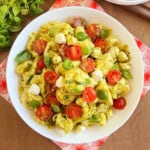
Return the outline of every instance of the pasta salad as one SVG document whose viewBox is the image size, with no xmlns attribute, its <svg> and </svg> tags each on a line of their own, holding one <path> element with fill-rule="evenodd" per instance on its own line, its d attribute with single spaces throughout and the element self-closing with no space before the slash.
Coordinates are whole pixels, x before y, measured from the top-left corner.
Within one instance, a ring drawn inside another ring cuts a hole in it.
<svg viewBox="0 0 150 150">
<path fill-rule="evenodd" d="M 130 65 L 131 58 L 129 50 L 127 45 L 121 43 L 114 35 L 111 29 L 99 23 L 88 23 L 84 18 L 74 17 L 63 22 L 51 21 L 41 26 L 39 30 L 35 33 L 30 33 L 25 49 L 18 54 L 15 59 L 16 63 L 16 73 L 20 76 L 18 89 L 21 101 L 26 108 L 30 110 L 35 120 L 44 125 L 50 127 L 56 127 L 62 129 L 66 134 L 74 130 L 79 132 L 91 126 L 96 125 L 105 126 L 107 120 L 113 116 L 113 108 L 121 110 L 125 108 L 127 101 L 125 97 L 130 91 L 129 79 L 132 79 L 131 68 L 131 63 Z"/>
</svg>

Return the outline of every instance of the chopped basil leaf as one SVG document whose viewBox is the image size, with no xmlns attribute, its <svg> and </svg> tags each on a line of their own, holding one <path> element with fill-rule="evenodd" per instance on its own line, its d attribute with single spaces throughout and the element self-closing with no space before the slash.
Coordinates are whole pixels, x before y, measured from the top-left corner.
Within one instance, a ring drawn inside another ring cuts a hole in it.
<svg viewBox="0 0 150 150">
<path fill-rule="evenodd" d="M 51 68 L 51 67 L 53 63 L 52 62 L 52 58 L 48 56 L 44 57 L 44 62 L 47 68 Z"/>
<path fill-rule="evenodd" d="M 34 109 L 38 107 L 39 105 L 40 107 L 40 102 L 36 100 L 32 100 L 28 102 L 29 107 L 33 108 Z"/>
<path fill-rule="evenodd" d="M 82 54 L 85 55 L 90 55 L 92 51 L 92 48 L 90 47 L 86 47 L 88 46 L 82 48 Z"/>
<path fill-rule="evenodd" d="M 16 56 L 15 61 L 18 63 L 22 63 L 23 62 L 31 59 L 31 55 L 29 51 L 27 50 L 25 50 L 23 51 Z"/>
<path fill-rule="evenodd" d="M 63 68 L 67 70 L 69 70 L 73 68 L 73 65 L 71 60 L 67 59 L 65 60 L 64 61 L 62 65 Z"/>
<path fill-rule="evenodd" d="M 61 112 L 61 110 L 59 106 L 54 104 L 51 104 L 51 107 L 53 111 L 59 113 L 57 112 Z"/>
<path fill-rule="evenodd" d="M 78 32 L 76 36 L 79 41 L 82 41 L 88 38 L 87 34 L 83 32 Z"/>
<path fill-rule="evenodd" d="M 100 36 L 99 34 L 100 37 L 105 39 L 106 38 L 110 35 L 111 31 L 110 29 L 101 29 L 100 32 Z"/>
<path fill-rule="evenodd" d="M 93 114 L 91 118 L 90 119 L 91 124 L 92 123 L 95 123 L 99 122 L 99 118 L 97 114 Z"/>
<path fill-rule="evenodd" d="M 107 100 L 108 99 L 108 95 L 107 91 L 103 90 L 97 90 L 97 95 L 99 99 L 103 100 Z"/>
<path fill-rule="evenodd" d="M 128 70 L 121 70 L 121 73 L 124 78 L 128 79 L 132 79 L 133 78 L 131 72 Z"/>
<path fill-rule="evenodd" d="M 111 69 L 112 70 L 119 70 L 119 65 L 118 64 L 114 64 Z"/>
</svg>

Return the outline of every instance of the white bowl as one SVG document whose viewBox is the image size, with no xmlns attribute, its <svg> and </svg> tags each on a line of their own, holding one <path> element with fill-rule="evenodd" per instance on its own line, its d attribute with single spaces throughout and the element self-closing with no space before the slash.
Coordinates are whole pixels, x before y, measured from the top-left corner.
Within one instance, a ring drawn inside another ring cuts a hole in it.
<svg viewBox="0 0 150 150">
<path fill-rule="evenodd" d="M 121 5 L 135 5 L 144 3 L 150 1 L 148 0 L 107 0 L 105 1 L 109 1 L 109 2 Z"/>
<path fill-rule="evenodd" d="M 6 75 L 8 90 L 13 105 L 17 112 L 24 121 L 34 130 L 45 137 L 56 141 L 68 143 L 82 143 L 94 141 L 108 136 L 121 127 L 129 118 L 132 114 L 136 107 L 139 101 L 141 92 L 142 92 L 143 82 L 144 77 L 143 74 L 143 65 L 140 53 L 138 48 L 132 36 L 123 25 L 122 25 L 116 20 L 110 16 L 103 12 L 89 8 L 81 7 L 64 7 L 56 10 L 52 10 L 40 16 L 35 19 L 24 28 L 17 38 L 12 47 L 8 59 Z M 67 17 L 77 16 L 84 17 L 88 22 L 97 23 L 101 23 L 111 28 L 116 36 L 125 44 L 128 44 L 131 53 L 132 59 L 131 63 L 132 65 L 132 72 L 134 79 L 130 82 L 131 88 L 131 92 L 127 96 L 128 101 L 125 109 L 121 111 L 114 111 L 113 117 L 107 123 L 105 127 L 101 127 L 95 126 L 88 129 L 78 134 L 74 133 L 71 133 L 64 136 L 61 136 L 60 132 L 56 129 L 51 130 L 46 127 L 39 124 L 33 120 L 29 112 L 21 103 L 19 98 L 18 87 L 18 82 L 19 78 L 15 70 L 15 62 L 14 60 L 17 54 L 25 48 L 29 34 L 34 31 L 36 32 L 40 26 L 51 20 L 64 21 Z"/>
</svg>

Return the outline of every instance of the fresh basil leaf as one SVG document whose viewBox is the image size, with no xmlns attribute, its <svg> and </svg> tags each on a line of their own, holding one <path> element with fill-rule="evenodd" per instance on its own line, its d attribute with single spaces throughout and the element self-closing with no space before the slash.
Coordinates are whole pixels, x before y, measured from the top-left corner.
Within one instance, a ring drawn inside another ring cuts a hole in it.
<svg viewBox="0 0 150 150">
<path fill-rule="evenodd" d="M 100 32 L 100 36 L 99 34 L 100 37 L 105 39 L 106 38 L 110 35 L 111 31 L 110 29 L 101 29 Z"/>
<path fill-rule="evenodd" d="M 15 16 L 17 16 L 20 12 L 20 7 L 19 3 L 14 3 L 13 8 L 12 6 L 12 11 Z"/>
<path fill-rule="evenodd" d="M 51 107 L 53 111 L 59 113 L 57 112 L 61 112 L 61 110 L 59 106 L 54 104 L 51 104 Z"/>
<path fill-rule="evenodd" d="M 83 32 L 78 32 L 76 36 L 79 41 L 82 41 L 88 38 L 87 34 Z"/>
<path fill-rule="evenodd" d="M 15 24 L 13 25 L 8 29 L 12 32 L 16 32 L 21 30 L 21 25 L 19 24 Z"/>
<path fill-rule="evenodd" d="M 107 91 L 103 90 L 97 90 L 97 95 L 99 99 L 104 100 L 108 100 L 108 95 Z"/>
<path fill-rule="evenodd" d="M 7 5 L 3 5 L 1 6 L 0 7 L 0 25 L 4 20 L 5 18 L 8 13 L 9 8 L 8 7 Z"/>
<path fill-rule="evenodd" d="M 128 70 L 121 70 L 121 73 L 124 78 L 128 79 L 132 79 L 133 78 L 131 72 Z"/>
<path fill-rule="evenodd" d="M 99 118 L 97 114 L 93 114 L 89 121 L 92 123 L 95 123 L 99 122 Z"/>
<path fill-rule="evenodd" d="M 0 49 L 6 48 L 10 46 L 12 43 L 12 42 L 9 36 L 1 35 L 0 33 Z"/>
<path fill-rule="evenodd" d="M 114 64 L 111 69 L 112 70 L 119 70 L 119 65 L 118 64 Z"/>
<path fill-rule="evenodd" d="M 52 59 L 51 57 L 47 56 L 44 57 L 44 62 L 47 68 L 51 68 L 52 64 L 53 64 Z"/>
<path fill-rule="evenodd" d="M 30 6 L 31 9 L 33 13 L 37 15 L 42 13 L 43 11 L 43 9 L 39 7 L 37 7 L 39 6 L 35 4 L 37 3 L 32 3 Z"/>
<path fill-rule="evenodd" d="M 29 14 L 29 8 L 21 8 L 20 12 L 21 12 L 22 15 L 25 15 Z"/>
<path fill-rule="evenodd" d="M 40 106 L 40 102 L 36 100 L 32 100 L 28 102 L 28 106 L 34 109 Z"/>
<path fill-rule="evenodd" d="M 82 54 L 85 55 L 90 55 L 92 51 L 92 48 L 87 46 L 86 46 L 82 48 Z"/>
<path fill-rule="evenodd" d="M 36 0 L 36 4 L 43 4 L 44 2 L 44 0 Z"/>
<path fill-rule="evenodd" d="M 29 51 L 27 50 L 25 50 L 21 52 L 16 56 L 15 61 L 18 63 L 22 63 L 23 62 L 31 59 L 31 55 Z"/>
<path fill-rule="evenodd" d="M 67 70 L 69 70 L 73 68 L 73 65 L 71 60 L 67 59 L 65 60 L 64 61 L 62 65 L 63 68 Z"/>
</svg>

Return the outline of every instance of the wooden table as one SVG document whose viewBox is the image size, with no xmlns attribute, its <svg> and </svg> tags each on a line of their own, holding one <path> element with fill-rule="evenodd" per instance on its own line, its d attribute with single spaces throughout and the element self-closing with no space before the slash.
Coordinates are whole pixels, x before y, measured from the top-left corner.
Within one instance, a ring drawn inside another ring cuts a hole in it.
<svg viewBox="0 0 150 150">
<path fill-rule="evenodd" d="M 59 148 L 49 140 L 41 136 L 36 133 L 25 124 L 20 118 L 14 109 L 5 101 L 0 96 L 0 150 L 59 150 Z M 111 135 L 107 141 L 100 150 L 149 150 L 150 140 L 150 100 L 149 102 L 150 96 L 150 91 L 143 99 L 138 106 L 136 110 L 132 116 L 125 125 L 118 130 L 118 131 Z M 142 19 L 142 18 L 119 7 L 119 6 L 108 3 L 101 0 L 97 0 L 109 14 L 116 18 L 129 29 L 130 32 L 139 38 L 147 45 L 150 47 L 150 22 L 147 20 Z M 8 55 L 8 51 L 0 51 L 0 62 Z M 27 19 L 24 23 L 24 25 L 31 20 L 32 19 Z M 48 5 L 45 5 L 46 9 Z"/>
</svg>

